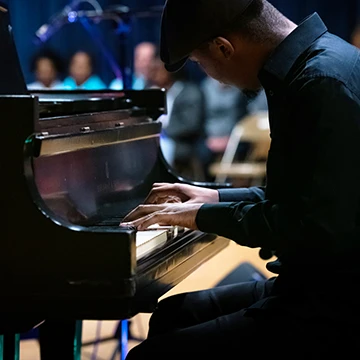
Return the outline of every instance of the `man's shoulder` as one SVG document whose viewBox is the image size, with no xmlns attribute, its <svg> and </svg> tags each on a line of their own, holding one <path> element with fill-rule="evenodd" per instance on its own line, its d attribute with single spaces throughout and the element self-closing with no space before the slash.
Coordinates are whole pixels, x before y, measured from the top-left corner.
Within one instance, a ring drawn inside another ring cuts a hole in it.
<svg viewBox="0 0 360 360">
<path fill-rule="evenodd" d="M 291 80 L 292 85 L 298 85 L 319 78 L 327 78 L 343 84 L 360 96 L 360 50 L 337 36 L 327 33 L 312 44 L 312 46 L 299 58 L 295 67 L 294 76 Z"/>
<path fill-rule="evenodd" d="M 360 50 L 354 46 L 340 38 L 332 34 L 328 33 L 313 44 L 311 48 L 311 55 L 315 54 L 309 61 L 309 66 L 312 67 L 314 72 L 327 73 L 336 77 L 336 76 L 348 78 L 354 71 L 360 72 Z"/>
</svg>

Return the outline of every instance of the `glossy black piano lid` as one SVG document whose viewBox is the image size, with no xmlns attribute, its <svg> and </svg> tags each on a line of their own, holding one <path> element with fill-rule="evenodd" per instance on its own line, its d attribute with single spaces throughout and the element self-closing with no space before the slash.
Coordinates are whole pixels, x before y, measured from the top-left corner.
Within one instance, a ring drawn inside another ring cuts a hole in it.
<svg viewBox="0 0 360 360">
<path fill-rule="evenodd" d="M 0 42 L 1 46 L 0 67 L 0 94 L 26 94 L 28 93 L 24 77 L 21 68 L 15 44 L 13 40 L 12 29 L 10 22 L 10 16 L 7 8 L 4 3 L 0 10 Z"/>
</svg>

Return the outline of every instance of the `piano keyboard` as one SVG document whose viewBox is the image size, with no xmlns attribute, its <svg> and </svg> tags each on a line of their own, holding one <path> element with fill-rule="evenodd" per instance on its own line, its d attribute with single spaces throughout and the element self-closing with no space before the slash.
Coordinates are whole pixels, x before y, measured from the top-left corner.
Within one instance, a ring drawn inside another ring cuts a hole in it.
<svg viewBox="0 0 360 360">
<path fill-rule="evenodd" d="M 136 257 L 137 259 L 141 258 L 150 252 L 164 244 L 165 244 L 168 239 L 168 230 L 152 230 L 138 231 L 136 235 Z"/>
<path fill-rule="evenodd" d="M 164 226 L 156 224 L 153 224 L 145 230 L 136 232 L 136 258 L 139 259 L 143 257 L 149 253 L 165 244 L 167 240 L 173 239 L 180 233 L 184 232 L 186 230 L 179 226 Z M 109 219 L 104 219 L 96 223 L 96 225 L 91 227 L 93 228 L 98 227 L 102 228 L 105 226 L 118 228 L 121 218 L 111 218 Z"/>
<path fill-rule="evenodd" d="M 176 237 L 183 228 L 176 226 L 162 226 L 155 224 L 149 227 L 145 230 L 141 231 L 137 231 L 136 236 L 136 256 L 138 260 L 155 249 L 165 244 L 167 240 Z"/>
</svg>

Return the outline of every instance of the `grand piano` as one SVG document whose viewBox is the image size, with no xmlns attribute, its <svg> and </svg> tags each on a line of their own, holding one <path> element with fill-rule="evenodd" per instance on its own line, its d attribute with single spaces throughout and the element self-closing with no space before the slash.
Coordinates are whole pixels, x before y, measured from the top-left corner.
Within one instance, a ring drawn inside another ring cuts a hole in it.
<svg viewBox="0 0 360 360">
<path fill-rule="evenodd" d="M 7 228 L 1 237 L 0 266 L 1 287 L 0 298 L 0 317 L 1 329 L 8 324 L 56 317 L 74 319 L 114 320 L 127 319 L 140 312 L 152 312 L 159 298 L 217 253 L 227 246 L 229 240 L 211 234 L 174 227 L 159 235 L 159 229 L 140 232 L 134 228 L 118 226 L 122 219 L 129 211 L 143 202 L 154 182 L 179 182 L 215 188 L 228 186 L 224 184 L 200 183 L 179 177 L 167 164 L 160 149 L 161 122 L 157 118 L 166 112 L 166 95 L 163 90 L 89 91 L 49 91 L 29 92 L 26 88 L 4 8 L 0 8 L 0 45 L 3 51 L 0 61 L 0 104 L 2 125 L 1 148 L 2 205 L 6 215 L 3 225 Z"/>
<path fill-rule="evenodd" d="M 127 319 L 140 312 L 151 312 L 161 296 L 226 246 L 229 241 L 213 234 L 175 228 L 168 231 L 165 239 L 152 243 L 151 231 L 147 231 L 146 250 L 139 242 L 136 228 L 119 227 L 120 220 L 132 209 L 144 200 L 154 182 L 180 182 L 217 188 L 217 184 L 201 184 L 178 177 L 163 158 L 159 144 L 161 125 L 157 118 L 166 111 L 165 92 L 161 90 L 125 91 L 52 91 L 33 93 L 26 95 L 4 95 L 0 97 L 0 103 L 5 131 L 1 145 L 5 165 L 2 171 L 5 201 L 7 234 L 2 240 L 1 262 L 2 290 L 1 297 L 8 313 L 21 318 L 29 316 L 37 318 L 51 317 L 56 309 L 56 315 L 80 319 Z"/>
</svg>

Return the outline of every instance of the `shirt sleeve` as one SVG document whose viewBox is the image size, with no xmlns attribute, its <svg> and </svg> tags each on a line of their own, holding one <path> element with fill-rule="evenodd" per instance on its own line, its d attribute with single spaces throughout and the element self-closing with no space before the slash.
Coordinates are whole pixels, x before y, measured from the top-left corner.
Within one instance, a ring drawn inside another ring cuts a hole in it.
<svg viewBox="0 0 360 360">
<path fill-rule="evenodd" d="M 243 188 L 227 189 L 219 189 L 219 201 L 222 202 L 248 201 L 256 202 L 264 200 L 265 196 L 265 187 L 253 187 L 247 188 Z"/>
<path fill-rule="evenodd" d="M 309 81 L 300 88 L 297 98 L 298 102 L 288 120 L 296 122 L 312 131 L 297 142 L 296 158 L 301 159 L 298 154 L 308 157 L 301 160 L 307 175 L 303 174 L 294 191 L 296 198 L 283 200 L 278 202 L 265 199 L 256 203 L 251 201 L 231 202 L 203 205 L 199 210 L 196 221 L 199 229 L 206 232 L 211 232 L 231 239 L 242 245 L 253 247 L 263 247 L 276 251 L 307 249 L 327 249 L 332 250 L 347 246 L 346 241 L 352 237 L 348 234 L 359 232 L 360 174 L 360 99 L 341 82 L 330 78 L 317 78 Z"/>
</svg>

